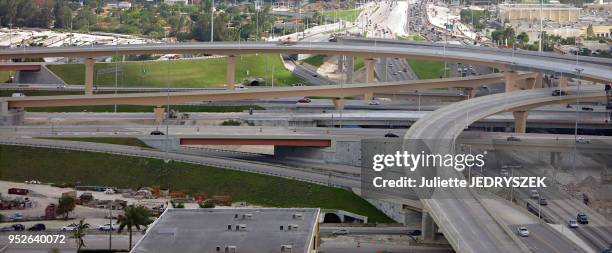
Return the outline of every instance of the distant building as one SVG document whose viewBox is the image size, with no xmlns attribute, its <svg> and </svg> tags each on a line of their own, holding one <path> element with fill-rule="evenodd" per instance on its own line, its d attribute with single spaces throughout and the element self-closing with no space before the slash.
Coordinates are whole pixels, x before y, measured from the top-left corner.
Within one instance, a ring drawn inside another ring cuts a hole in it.
<svg viewBox="0 0 612 253">
<path fill-rule="evenodd" d="M 172 208 L 165 211 L 151 226 L 143 237 L 133 248 L 132 253 L 163 253 L 170 252 L 193 253 L 227 253 L 231 252 L 250 253 L 270 252 L 289 253 L 310 253 L 318 251 L 318 221 L 321 209 L 311 208 L 222 208 L 200 209 L 176 209 Z"/>
<path fill-rule="evenodd" d="M 178 4 L 188 5 L 189 1 L 187 0 L 164 0 L 164 3 L 169 5 L 173 5 Z"/>
<path fill-rule="evenodd" d="M 531 22 L 540 20 L 540 13 L 542 13 L 543 20 L 555 22 L 576 22 L 580 17 L 581 9 L 567 5 L 555 4 L 545 4 L 541 6 L 538 4 L 499 4 L 499 17 L 503 20 L 507 20 L 511 22 L 529 21 Z"/>
</svg>

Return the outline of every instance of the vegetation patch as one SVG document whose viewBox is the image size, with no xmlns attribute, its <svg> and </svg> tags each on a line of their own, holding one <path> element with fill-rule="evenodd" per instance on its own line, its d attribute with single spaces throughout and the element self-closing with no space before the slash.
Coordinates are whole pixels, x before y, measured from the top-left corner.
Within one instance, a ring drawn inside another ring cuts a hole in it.
<svg viewBox="0 0 612 253">
<path fill-rule="evenodd" d="M 152 148 L 137 138 L 125 137 L 119 137 L 115 138 L 111 137 L 46 137 L 41 139 L 61 140 L 74 141 L 86 142 L 101 143 L 110 144 L 123 145 L 140 147 L 147 148 Z"/>
<path fill-rule="evenodd" d="M 448 76 L 448 71 L 445 71 L 445 66 L 444 62 L 438 61 L 423 60 L 419 60 L 407 59 L 408 63 L 419 79 L 436 79 L 446 77 Z"/>
<path fill-rule="evenodd" d="M 91 152 L 28 147 L 0 145 L 0 179 L 19 182 L 35 179 L 39 181 L 70 185 L 79 182 L 85 185 L 100 185 L 124 188 L 136 188 L 155 185 L 173 190 L 184 191 L 190 194 L 221 195 L 231 195 L 234 201 L 245 201 L 251 204 L 274 207 L 318 207 L 328 209 L 340 209 L 367 216 L 371 222 L 394 222 L 362 198 L 347 190 L 298 181 L 264 175 L 172 161 L 167 163 L 159 159 L 140 158 Z"/>
<path fill-rule="evenodd" d="M 352 22 L 356 20 L 359 15 L 361 11 L 361 9 L 348 9 L 344 10 L 326 11 L 319 13 L 323 16 L 336 19 L 336 18 L 339 19 Z"/>
<path fill-rule="evenodd" d="M 227 67 L 226 58 L 192 59 L 161 61 L 151 61 L 108 63 L 96 63 L 94 67 L 94 85 L 112 87 L 116 85 L 120 87 L 167 87 L 170 83 L 171 87 L 223 87 L 226 81 L 226 71 Z M 275 85 L 288 85 L 304 81 L 300 78 L 294 75 L 284 67 L 282 60 L 278 54 L 258 54 L 256 55 L 241 55 L 236 58 L 235 80 L 240 80 L 260 78 L 270 85 L 273 77 Z M 72 84 L 84 84 L 84 64 L 60 64 L 58 65 L 48 65 L 50 69 L 67 83 Z"/>
<path fill-rule="evenodd" d="M 326 56 L 324 55 L 314 55 L 303 60 L 303 62 L 311 65 L 316 67 L 320 67 L 325 62 Z"/>
</svg>

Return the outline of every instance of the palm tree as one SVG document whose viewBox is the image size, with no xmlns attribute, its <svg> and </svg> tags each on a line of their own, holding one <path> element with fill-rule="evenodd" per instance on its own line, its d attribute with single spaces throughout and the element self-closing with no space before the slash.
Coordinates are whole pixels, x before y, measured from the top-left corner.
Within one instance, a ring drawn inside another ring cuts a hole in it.
<svg viewBox="0 0 612 253">
<path fill-rule="evenodd" d="M 136 227 L 137 230 L 140 230 L 140 225 L 145 227 L 151 223 L 150 215 L 148 210 L 144 207 L 140 206 L 135 206 L 131 205 L 126 207 L 123 215 L 118 216 L 117 220 L 117 224 L 119 224 L 118 232 L 121 233 L 123 229 L 127 227 L 127 231 L 129 232 L 129 250 L 131 250 L 132 244 L 132 227 Z"/>
<path fill-rule="evenodd" d="M 82 247 L 86 247 L 84 243 L 83 237 L 85 236 L 85 232 L 90 226 L 90 224 L 86 223 L 85 223 L 84 219 L 81 219 L 79 222 L 78 226 L 76 228 L 73 233 L 73 238 L 75 239 L 77 246 L 78 247 L 77 252 L 81 252 L 80 251 Z"/>
</svg>

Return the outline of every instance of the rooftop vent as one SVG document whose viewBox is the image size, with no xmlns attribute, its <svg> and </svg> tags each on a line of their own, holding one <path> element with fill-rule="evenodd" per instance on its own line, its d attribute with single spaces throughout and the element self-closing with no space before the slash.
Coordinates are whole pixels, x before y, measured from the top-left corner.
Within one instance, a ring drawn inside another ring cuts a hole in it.
<svg viewBox="0 0 612 253">
<path fill-rule="evenodd" d="M 299 225 L 295 224 L 289 224 L 288 226 L 288 230 L 297 230 L 299 229 Z"/>
<path fill-rule="evenodd" d="M 227 245 L 229 246 L 225 246 L 225 251 L 223 252 L 228 253 L 235 253 L 239 252 L 237 250 L 237 246 L 233 245 Z"/>
<path fill-rule="evenodd" d="M 300 213 L 294 213 L 292 217 L 294 218 L 292 219 L 303 219 L 303 215 Z"/>
</svg>

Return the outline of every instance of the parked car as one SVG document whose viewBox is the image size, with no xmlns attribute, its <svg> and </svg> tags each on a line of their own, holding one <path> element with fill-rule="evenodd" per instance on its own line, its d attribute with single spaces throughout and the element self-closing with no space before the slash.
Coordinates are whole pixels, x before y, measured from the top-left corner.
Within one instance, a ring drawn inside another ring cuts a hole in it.
<svg viewBox="0 0 612 253">
<path fill-rule="evenodd" d="M 589 224 L 587 215 L 581 212 L 577 214 L 577 219 L 575 220 L 577 220 L 579 224 Z"/>
<path fill-rule="evenodd" d="M 536 190 L 530 190 L 530 198 L 535 199 L 539 199 L 540 196 L 538 191 Z"/>
<path fill-rule="evenodd" d="M 521 140 L 517 137 L 513 136 L 509 136 L 508 138 L 507 136 L 507 141 L 519 141 Z"/>
<path fill-rule="evenodd" d="M 107 223 L 105 224 L 100 225 L 96 228 L 99 230 L 103 231 L 116 230 L 118 228 L 116 224 Z"/>
<path fill-rule="evenodd" d="M 336 230 L 331 233 L 334 235 L 348 235 L 349 233 L 350 232 L 346 229 L 338 229 L 340 230 Z"/>
<path fill-rule="evenodd" d="M 568 227 L 573 228 L 578 228 L 579 225 L 578 224 L 577 220 L 573 219 L 570 219 L 568 222 Z"/>
<path fill-rule="evenodd" d="M 21 213 L 17 212 L 13 214 L 14 215 L 9 216 L 9 220 L 14 221 L 18 221 L 23 219 L 23 215 Z"/>
<path fill-rule="evenodd" d="M 552 92 L 552 96 L 566 96 L 567 94 L 567 92 L 562 90 L 557 89 Z"/>
<path fill-rule="evenodd" d="M 28 231 L 42 231 L 46 230 L 46 226 L 45 225 L 41 223 L 36 223 L 38 224 L 34 224 L 32 227 L 28 228 Z"/>
<path fill-rule="evenodd" d="M 79 225 L 74 223 L 70 224 L 61 228 L 61 231 L 74 231 L 78 229 Z"/>
<path fill-rule="evenodd" d="M 400 137 L 396 134 L 391 132 L 389 132 L 385 134 L 384 137 L 389 138 L 395 138 Z"/>
<path fill-rule="evenodd" d="M 150 135 L 165 135 L 164 133 L 158 130 L 153 130 L 155 131 L 150 132 Z"/>
<path fill-rule="evenodd" d="M 522 226 L 523 227 L 519 227 L 517 231 L 518 235 L 522 237 L 528 237 L 530 233 L 529 232 L 527 228 Z"/>
<path fill-rule="evenodd" d="M 310 103 L 311 101 L 312 100 L 306 97 L 303 98 L 298 100 L 297 102 L 300 103 Z"/>
</svg>

